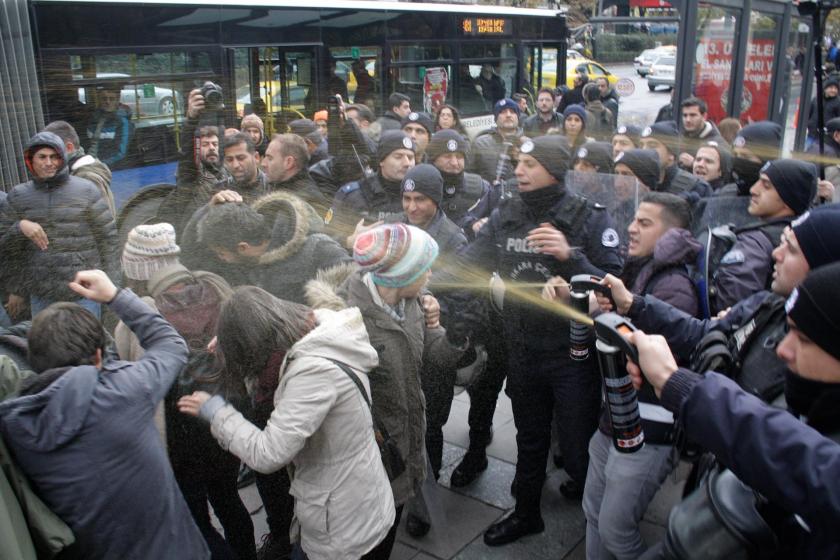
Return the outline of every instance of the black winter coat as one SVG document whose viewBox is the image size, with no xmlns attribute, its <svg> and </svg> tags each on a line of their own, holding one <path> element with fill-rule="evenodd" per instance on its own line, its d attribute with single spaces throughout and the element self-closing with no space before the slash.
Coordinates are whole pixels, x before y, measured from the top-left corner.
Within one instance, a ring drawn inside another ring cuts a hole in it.
<svg viewBox="0 0 840 560">
<path fill-rule="evenodd" d="M 24 150 L 28 161 L 36 147 L 49 146 L 63 157 L 63 164 L 55 176 L 48 180 L 33 179 L 14 187 L 0 208 L 0 247 L 10 247 L 16 250 L 12 260 L 24 273 L 20 288 L 27 294 L 54 300 L 76 301 L 80 298 L 66 286 L 80 270 L 103 269 L 115 283 L 120 283 L 119 244 L 116 225 L 107 202 L 97 187 L 90 181 L 69 175 L 64 144 L 55 134 L 44 132 L 35 135 Z M 41 251 L 20 232 L 19 222 L 24 219 L 37 223 L 44 229 L 49 241 L 48 249 Z"/>
</svg>

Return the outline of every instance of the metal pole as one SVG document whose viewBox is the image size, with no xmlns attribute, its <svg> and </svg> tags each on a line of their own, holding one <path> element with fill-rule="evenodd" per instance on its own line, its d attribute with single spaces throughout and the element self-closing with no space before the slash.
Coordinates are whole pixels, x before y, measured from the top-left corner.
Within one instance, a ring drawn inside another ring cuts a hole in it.
<svg viewBox="0 0 840 560">
<path fill-rule="evenodd" d="M 817 99 L 817 128 L 819 147 L 820 161 L 824 155 L 824 115 L 823 92 L 822 57 L 822 28 L 821 3 L 819 0 L 815 2 L 815 10 L 813 15 L 814 37 L 813 43 L 814 47 L 814 68 L 817 84 L 816 101 Z M 821 181 L 825 178 L 824 167 L 818 164 L 819 173 Z"/>
</svg>

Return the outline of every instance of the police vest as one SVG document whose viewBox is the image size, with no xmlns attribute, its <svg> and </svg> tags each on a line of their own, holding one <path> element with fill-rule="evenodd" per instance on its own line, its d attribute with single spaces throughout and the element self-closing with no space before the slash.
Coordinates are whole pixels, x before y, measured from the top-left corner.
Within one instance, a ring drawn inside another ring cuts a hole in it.
<svg viewBox="0 0 840 560">
<path fill-rule="evenodd" d="M 465 172 L 463 178 L 460 189 L 453 185 L 445 185 L 443 196 L 440 206 L 448 218 L 457 223 L 466 213 L 470 208 L 474 206 L 484 193 L 483 180 L 481 176 L 473 173 Z"/>
</svg>

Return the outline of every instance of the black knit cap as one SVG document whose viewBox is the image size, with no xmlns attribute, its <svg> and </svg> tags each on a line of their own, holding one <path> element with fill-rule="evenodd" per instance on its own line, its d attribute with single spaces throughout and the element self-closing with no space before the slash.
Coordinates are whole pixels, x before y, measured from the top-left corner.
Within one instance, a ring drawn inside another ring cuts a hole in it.
<svg viewBox="0 0 840 560">
<path fill-rule="evenodd" d="M 840 204 L 825 204 L 810 210 L 792 222 L 791 227 L 800 248 L 809 265 L 812 270 L 830 263 L 840 261 L 840 210 Z"/>
<path fill-rule="evenodd" d="M 469 153 L 470 149 L 470 144 L 465 138 L 456 131 L 452 129 L 443 129 L 433 134 L 426 150 L 429 157 L 429 161 L 434 162 L 437 157 L 446 153 L 459 152 L 466 157 Z"/>
<path fill-rule="evenodd" d="M 781 155 L 781 147 L 783 132 L 781 125 L 770 121 L 760 121 L 745 126 L 738 132 L 733 142 L 733 148 L 743 147 L 748 149 L 764 162 L 776 159 Z"/>
<path fill-rule="evenodd" d="M 428 113 L 422 112 L 412 112 L 401 119 L 401 128 L 405 127 L 407 124 L 414 123 L 418 124 L 424 127 L 429 135 L 433 134 L 434 125 L 432 117 Z"/>
<path fill-rule="evenodd" d="M 840 302 L 840 292 L 837 288 L 840 283 L 840 263 L 832 263 L 812 271 L 798 287 L 793 290 L 786 303 L 786 309 L 788 316 L 796 325 L 798 329 L 822 349 L 836 358 L 840 359 Z"/>
<path fill-rule="evenodd" d="M 407 134 L 400 130 L 389 130 L 382 133 L 377 151 L 377 158 L 379 162 L 385 159 L 391 152 L 401 149 L 407 149 L 416 153 L 416 146 L 413 140 Z"/>
<path fill-rule="evenodd" d="M 565 184 L 565 175 L 570 170 L 571 158 L 565 137 L 558 135 L 545 135 L 532 139 L 528 139 L 523 142 L 519 149 L 520 153 L 529 155 L 538 161 L 561 185 Z"/>
<path fill-rule="evenodd" d="M 798 215 L 804 213 L 809 207 L 816 195 L 817 187 L 817 169 L 813 163 L 790 159 L 780 159 L 768 162 L 761 168 L 760 172 L 767 175 L 783 202 Z"/>
<path fill-rule="evenodd" d="M 641 134 L 641 138 L 652 138 L 662 143 L 674 156 L 678 155 L 679 131 L 676 121 L 660 121 L 644 129 Z"/>
<path fill-rule="evenodd" d="M 660 163 L 659 154 L 655 150 L 643 149 L 631 149 L 618 154 L 614 160 L 614 164 L 624 164 L 630 169 L 640 182 L 652 190 L 658 185 L 660 177 Z"/>
<path fill-rule="evenodd" d="M 297 135 L 311 140 L 317 142 L 322 139 L 321 133 L 315 122 L 309 119 L 304 118 L 294 120 L 289 123 L 290 132 Z"/>
<path fill-rule="evenodd" d="M 621 125 L 616 128 L 614 135 L 621 135 L 626 136 L 637 146 L 639 145 L 639 141 L 641 136 L 642 130 L 641 128 L 633 125 Z"/>
<path fill-rule="evenodd" d="M 437 168 L 430 164 L 418 164 L 407 172 L 401 184 L 401 192 L 416 192 L 425 195 L 434 201 L 436 205 L 440 205 L 443 193 L 443 179 L 441 174 Z"/>
<path fill-rule="evenodd" d="M 588 142 L 579 148 L 576 153 L 573 164 L 579 161 L 585 161 L 593 165 L 599 173 L 611 174 L 613 171 L 613 162 L 612 147 L 610 143 L 604 142 Z"/>
<path fill-rule="evenodd" d="M 825 123 L 825 128 L 827 132 L 831 135 L 835 132 L 840 131 L 840 117 L 836 117 L 831 119 Z"/>
</svg>

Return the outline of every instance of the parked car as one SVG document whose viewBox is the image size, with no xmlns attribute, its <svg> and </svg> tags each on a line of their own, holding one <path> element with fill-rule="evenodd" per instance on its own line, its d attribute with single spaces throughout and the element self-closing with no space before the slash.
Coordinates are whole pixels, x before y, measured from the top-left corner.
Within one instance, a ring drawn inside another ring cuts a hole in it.
<svg viewBox="0 0 840 560">
<path fill-rule="evenodd" d="M 675 85 L 676 56 L 672 55 L 663 55 L 658 58 L 651 66 L 647 77 L 648 87 L 650 91 L 654 91 L 657 86 L 666 86 L 671 90 Z"/>
<path fill-rule="evenodd" d="M 636 71 L 640 76 L 644 77 L 648 74 L 650 67 L 658 58 L 664 54 L 676 55 L 676 46 L 662 46 L 652 49 L 647 49 L 634 59 L 634 67 Z"/>
<path fill-rule="evenodd" d="M 610 85 L 614 86 L 618 80 L 618 77 L 611 73 L 603 66 L 599 63 L 589 60 L 577 60 L 567 59 L 567 70 L 566 85 L 572 89 L 574 86 L 574 79 L 576 74 L 582 71 L 588 75 L 590 82 L 599 78 L 606 77 Z"/>
</svg>

